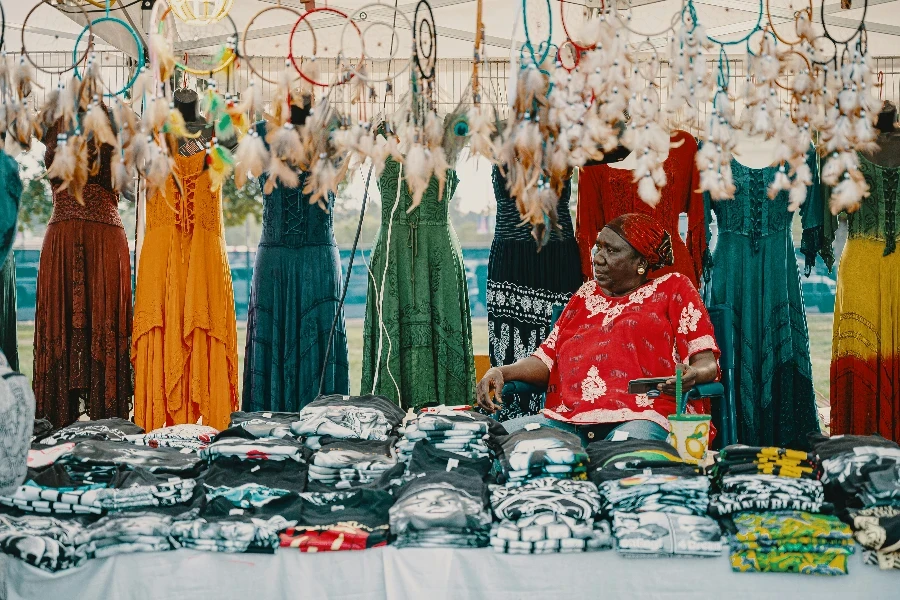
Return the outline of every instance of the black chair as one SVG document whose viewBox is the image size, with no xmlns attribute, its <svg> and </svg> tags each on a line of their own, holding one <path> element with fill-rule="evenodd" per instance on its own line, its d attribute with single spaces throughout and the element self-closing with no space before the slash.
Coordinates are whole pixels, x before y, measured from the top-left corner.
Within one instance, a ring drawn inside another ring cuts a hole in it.
<svg viewBox="0 0 900 600">
<path fill-rule="evenodd" d="M 685 403 L 689 400 L 708 398 L 712 401 L 712 421 L 718 432 L 713 445 L 717 448 L 723 448 L 728 445 L 737 443 L 737 422 L 735 392 L 733 383 L 734 375 L 734 323 L 733 310 L 724 306 L 718 306 L 708 311 L 713 325 L 717 341 L 721 351 L 720 364 L 722 376 L 719 382 L 699 384 L 684 394 Z M 503 397 L 514 394 L 544 394 L 546 389 L 519 381 L 505 382 L 502 392 Z M 564 307 L 558 304 L 552 309 L 551 329 L 558 319 Z"/>
</svg>

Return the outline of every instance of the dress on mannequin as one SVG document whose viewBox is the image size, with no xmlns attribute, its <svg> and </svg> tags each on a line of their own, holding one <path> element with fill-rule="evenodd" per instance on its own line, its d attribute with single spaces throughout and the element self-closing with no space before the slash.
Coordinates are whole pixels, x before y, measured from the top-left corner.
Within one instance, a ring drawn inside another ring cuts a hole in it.
<svg viewBox="0 0 900 600">
<path fill-rule="evenodd" d="M 860 155 L 860 167 L 869 187 L 870 195 L 863 199 L 859 209 L 848 215 L 848 238 L 839 264 L 834 319 L 830 390 L 832 434 L 879 434 L 889 439 L 900 440 L 900 254 L 897 250 L 900 240 L 900 133 L 896 126 L 896 108 L 887 102 L 878 120 L 882 131 L 877 140 L 880 150 L 870 155 Z M 825 243 L 823 255 L 830 268 L 834 261 L 831 247 L 837 227 L 837 219 L 828 212 L 826 203 Z"/>
<path fill-rule="evenodd" d="M 497 221 L 489 259 L 487 286 L 489 353 L 492 366 L 506 365 L 531 355 L 550 333 L 549 326 L 554 305 L 565 305 L 582 284 L 579 252 L 569 211 L 571 184 L 567 181 L 557 207 L 559 228 L 553 231 L 548 242 L 539 250 L 529 228 L 520 226 L 521 218 L 514 198 L 510 198 L 506 180 L 495 165 L 492 174 L 497 210 Z M 504 396 L 502 408 L 495 418 L 501 421 L 541 413 L 544 394 Z"/>
<path fill-rule="evenodd" d="M 623 214 L 635 212 L 649 214 L 659 221 L 672 236 L 675 265 L 654 272 L 654 278 L 674 271 L 686 275 L 698 289 L 702 276 L 706 240 L 703 197 L 699 191 L 699 174 L 695 165 L 697 143 L 691 135 L 683 131 L 676 131 L 672 136 L 672 147 L 664 163 L 667 182 L 661 193 L 661 199 L 654 209 L 639 198 L 631 169 L 632 155 L 623 161 L 625 168 L 617 168 L 610 163 L 584 167 L 579 175 L 576 235 L 581 253 L 581 264 L 584 280 L 592 277 L 591 254 L 598 232 L 611 220 Z M 687 213 L 688 220 L 687 244 L 679 236 L 680 213 Z"/>
<path fill-rule="evenodd" d="M 135 366 L 135 422 L 149 431 L 163 426 L 198 422 L 220 429 L 227 427 L 231 412 L 237 409 L 237 342 L 233 287 L 224 238 L 221 191 L 212 192 L 209 172 L 205 168 L 205 151 L 190 152 L 204 144 L 187 139 L 176 154 L 174 169 L 164 188 L 147 199 L 147 219 L 137 284 L 132 358 Z M 208 128 L 198 120 L 196 92 L 176 91 L 176 108 L 182 112 L 189 129 L 209 138 Z"/>
<path fill-rule="evenodd" d="M 711 201 L 705 193 L 708 211 L 715 212 L 718 236 L 712 259 L 711 283 L 704 289 L 707 307 L 725 306 L 733 310 L 735 334 L 734 352 L 736 369 L 734 378 L 739 416 L 739 442 L 753 446 L 807 447 L 806 434 L 819 428 L 813 385 L 808 329 L 792 235 L 794 213 L 788 212 L 788 193 L 783 191 L 771 201 L 768 196 L 768 189 L 779 168 L 770 165 L 776 146 L 761 139 L 739 137 L 732 168 L 736 192 L 732 200 Z M 807 159 L 814 181 L 799 212 L 804 230 L 819 232 L 822 213 L 815 151 L 811 148 Z M 804 248 L 804 253 L 814 258 L 818 248 Z M 819 236 L 804 236 L 805 241 Z"/>
<path fill-rule="evenodd" d="M 412 201 L 408 187 L 401 177 L 402 164 L 389 159 L 379 181 L 382 203 L 382 224 L 369 263 L 369 280 L 364 331 L 362 391 L 391 398 L 403 408 L 419 408 L 427 404 L 460 405 L 474 402 L 475 392 L 474 360 L 468 290 L 460 245 L 449 218 L 449 206 L 458 182 L 456 171 L 448 170 L 443 195 L 439 196 L 438 180 L 432 178 L 420 205 L 408 214 Z"/>
<path fill-rule="evenodd" d="M 36 300 L 33 385 L 35 393 L 37 418 L 47 418 L 56 429 L 71 424 L 85 413 L 93 420 L 117 417 L 128 418 L 131 410 L 132 372 L 129 356 L 132 326 L 132 296 L 130 254 L 124 228 L 118 212 L 118 194 L 112 189 L 111 174 L 112 146 L 103 145 L 98 149 L 92 139 L 88 144 L 89 162 L 100 167 L 88 180 L 83 192 L 84 205 L 79 204 L 57 181 L 51 181 L 54 208 L 41 248 Z M 58 123 L 45 133 L 45 165 L 50 166 L 54 159 L 57 145 Z"/>
<path fill-rule="evenodd" d="M 340 257 L 333 233 L 333 196 L 328 197 L 329 211 L 309 202 L 309 195 L 302 192 L 307 180 L 307 173 L 301 171 L 299 184 L 295 189 L 277 185 L 272 193 L 264 196 L 262 235 L 256 257 L 248 314 L 248 329 L 244 362 L 242 410 L 248 411 L 297 412 L 318 395 L 325 354 L 329 355 L 323 390 L 323 394 L 349 394 L 349 368 L 346 329 L 341 309 L 329 352 L 328 343 L 332 324 L 338 311 L 342 287 Z M 266 136 L 265 123 L 259 123 L 256 128 L 260 136 Z M 264 185 L 267 175 L 263 174 L 259 185 Z"/>
<path fill-rule="evenodd" d="M 19 367 L 16 326 L 16 304 L 15 261 L 12 249 L 16 234 L 18 213 L 23 189 L 18 169 L 18 163 L 0 149 L 0 181 L 4 182 L 0 195 L 0 261 L 7 257 L 0 272 L 0 347 L 12 371 L 18 371 Z"/>
</svg>

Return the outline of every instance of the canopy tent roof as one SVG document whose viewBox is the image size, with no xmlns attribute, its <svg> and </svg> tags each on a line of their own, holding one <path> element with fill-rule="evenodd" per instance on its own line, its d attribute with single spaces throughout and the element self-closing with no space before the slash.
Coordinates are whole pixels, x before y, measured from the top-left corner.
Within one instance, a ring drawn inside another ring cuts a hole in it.
<svg viewBox="0 0 900 600">
<path fill-rule="evenodd" d="M 338 0 L 326 6 L 356 17 L 355 24 L 365 36 L 366 55 L 373 58 L 391 57 L 392 42 L 396 58 L 408 58 L 412 40 L 411 26 L 418 2 L 410 0 L 397 0 L 397 15 L 392 4 L 373 5 L 369 0 Z M 476 0 L 431 0 L 437 35 L 437 53 L 439 58 L 471 58 L 473 51 Z M 28 51 L 71 51 L 85 22 L 83 12 L 68 6 L 64 13 L 46 4 L 38 8 L 28 20 L 25 36 Z M 751 0 L 694 0 L 697 14 L 710 35 L 724 41 L 741 39 L 757 25 L 760 4 Z M 518 50 L 527 39 L 520 18 L 522 4 L 517 0 L 483 0 L 486 57 L 505 57 Z M 235 28 L 223 24 L 194 29 L 176 43 L 176 53 L 213 54 L 226 36 L 236 29 L 242 38 L 247 25 L 262 9 L 276 7 L 279 0 L 236 0 L 230 13 Z M 575 31 L 584 0 L 524 0 L 529 32 L 535 46 L 549 36 L 557 46 L 566 39 L 559 7 L 564 6 L 570 31 Z M 272 9 L 257 18 L 247 34 L 246 49 L 249 56 L 286 57 L 290 34 L 297 18 L 288 10 Z M 899 0 L 869 0 L 866 21 L 871 56 L 896 55 L 900 33 Z M 334 13 L 322 11 L 309 17 L 315 31 L 316 55 L 335 57 L 344 42 L 344 55 L 359 56 L 361 47 L 353 25 Z M 631 28 L 650 35 L 653 45 L 664 50 L 665 38 L 657 34 L 665 30 L 682 5 L 681 0 L 631 0 Z M 824 10 L 831 35 L 839 39 L 851 36 L 863 13 L 862 0 L 854 0 L 852 9 L 842 10 L 840 0 L 826 0 Z M 151 12 L 132 0 L 118 0 L 110 14 L 130 24 L 146 42 Z M 7 25 L 6 50 L 19 51 L 21 44 L 21 26 L 28 12 L 35 6 L 34 0 L 23 3 L 5 3 Z M 136 46 L 129 31 L 118 24 L 107 22 L 94 25 L 95 35 L 111 47 L 134 56 Z M 790 22 L 795 11 L 809 5 L 800 0 L 769 0 L 772 20 L 786 38 L 794 38 Z M 294 55 L 311 55 L 312 41 L 307 28 L 300 26 L 294 40 Z M 281 0 L 280 5 L 303 11 L 302 0 Z M 104 11 L 85 3 L 90 19 L 104 17 Z M 746 54 L 745 44 L 725 47 L 730 54 Z M 820 4 L 814 3 L 815 21 L 820 22 Z M 630 38 L 637 43 L 647 38 L 634 35 Z M 397 32 L 392 40 L 391 27 Z"/>
</svg>

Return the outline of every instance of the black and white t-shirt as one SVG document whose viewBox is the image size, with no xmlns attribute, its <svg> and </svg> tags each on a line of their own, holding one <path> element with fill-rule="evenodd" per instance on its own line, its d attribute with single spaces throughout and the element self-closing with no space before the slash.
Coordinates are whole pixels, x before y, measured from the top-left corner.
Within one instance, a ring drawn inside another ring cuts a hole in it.
<svg viewBox="0 0 900 600">
<path fill-rule="evenodd" d="M 488 481 L 492 468 L 493 461 L 489 458 L 470 458 L 461 456 L 453 452 L 439 449 L 430 440 L 422 440 L 415 444 L 408 466 L 409 474 L 447 472 L 455 470 L 468 470 L 474 472 L 482 481 Z"/>
<path fill-rule="evenodd" d="M 309 447 L 318 447 L 318 437 L 325 436 L 347 439 L 380 440 L 387 440 L 401 422 L 405 414 L 399 407 L 388 399 L 380 396 L 353 396 L 332 395 L 319 397 L 303 408 L 298 419 L 290 425 L 294 435 L 317 439 Z"/>
<path fill-rule="evenodd" d="M 588 458 L 582 446 L 580 438 L 573 434 L 555 429 L 543 427 L 531 430 L 521 430 L 499 439 L 503 452 L 502 465 L 508 481 L 520 481 L 533 477 L 549 476 L 566 477 L 574 477 L 580 474 L 583 479 Z"/>
<path fill-rule="evenodd" d="M 619 552 L 626 555 L 657 556 L 683 555 L 696 556 L 718 556 L 724 548 L 721 530 L 717 522 L 706 516 L 651 512 L 643 513 L 628 513 L 620 512 L 614 514 L 612 524 Z"/>
<path fill-rule="evenodd" d="M 127 440 L 127 436 L 145 433 L 144 429 L 127 420 L 119 418 L 112 418 L 103 420 L 87 421 L 78 421 L 68 426 L 58 430 L 36 442 L 35 446 L 53 446 L 68 441 L 91 440 L 100 440 L 121 442 Z"/>
<path fill-rule="evenodd" d="M 583 521 L 592 521 L 600 511 L 601 499 L 596 486 L 592 482 L 545 477 L 531 480 L 517 487 L 490 486 L 491 506 L 497 519 L 507 519 L 515 521 L 523 517 L 542 512 L 549 512 L 563 515 Z"/>
</svg>

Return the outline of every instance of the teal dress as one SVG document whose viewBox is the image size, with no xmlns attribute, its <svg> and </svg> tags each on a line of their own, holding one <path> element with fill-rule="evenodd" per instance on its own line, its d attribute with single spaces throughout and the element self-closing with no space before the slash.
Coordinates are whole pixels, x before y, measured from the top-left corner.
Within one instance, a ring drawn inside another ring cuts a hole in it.
<svg viewBox="0 0 900 600">
<path fill-rule="evenodd" d="M 276 187 L 271 194 L 264 196 L 263 229 L 252 280 L 243 376 L 242 411 L 297 412 L 318 395 L 323 366 L 325 370 L 323 394 L 349 394 L 349 367 L 346 331 L 343 312 L 339 307 L 342 286 L 339 250 L 334 238 L 332 212 L 309 202 L 309 195 L 301 193 L 308 175 L 301 172 L 298 188 Z M 329 334 L 336 315 L 337 323 L 329 352 Z M 266 173 L 260 179 L 261 187 L 265 185 Z"/>
<path fill-rule="evenodd" d="M 767 190 L 776 173 L 776 168 L 752 169 L 732 160 L 732 168 L 737 189 L 733 200 L 711 202 L 706 194 L 707 210 L 716 213 L 718 240 L 713 256 L 711 279 L 704 292 L 708 308 L 723 305 L 734 310 L 735 389 L 738 407 L 739 442 L 753 446 L 807 447 L 806 434 L 819 428 L 812 377 L 808 328 L 791 231 L 794 214 L 788 211 L 787 192 L 782 192 L 773 200 L 768 199 Z M 817 184 L 811 187 L 800 211 L 804 234 L 803 252 L 809 265 L 814 263 L 822 226 L 821 198 Z M 810 153 L 809 163 L 818 182 L 815 155 Z"/>
<path fill-rule="evenodd" d="M 364 332 L 362 393 L 373 393 L 391 398 L 404 408 L 419 408 L 427 404 L 459 405 L 474 402 L 475 381 L 471 323 L 467 284 L 459 241 L 449 219 L 449 203 L 459 182 L 455 171 L 449 170 L 441 198 L 437 181 L 433 177 L 419 207 L 408 213 L 412 200 L 405 180 L 399 190 L 400 164 L 389 160 L 379 181 L 382 211 L 382 225 L 369 261 L 370 272 Z"/>
<path fill-rule="evenodd" d="M 0 150 L 0 181 L 2 181 L 2 193 L 0 193 L 0 262 L 3 266 L 0 270 L 0 347 L 11 369 L 16 372 L 19 367 L 17 343 L 15 260 L 11 250 L 15 239 L 18 213 L 23 187 L 19 176 L 18 163 L 11 157 Z"/>
</svg>

